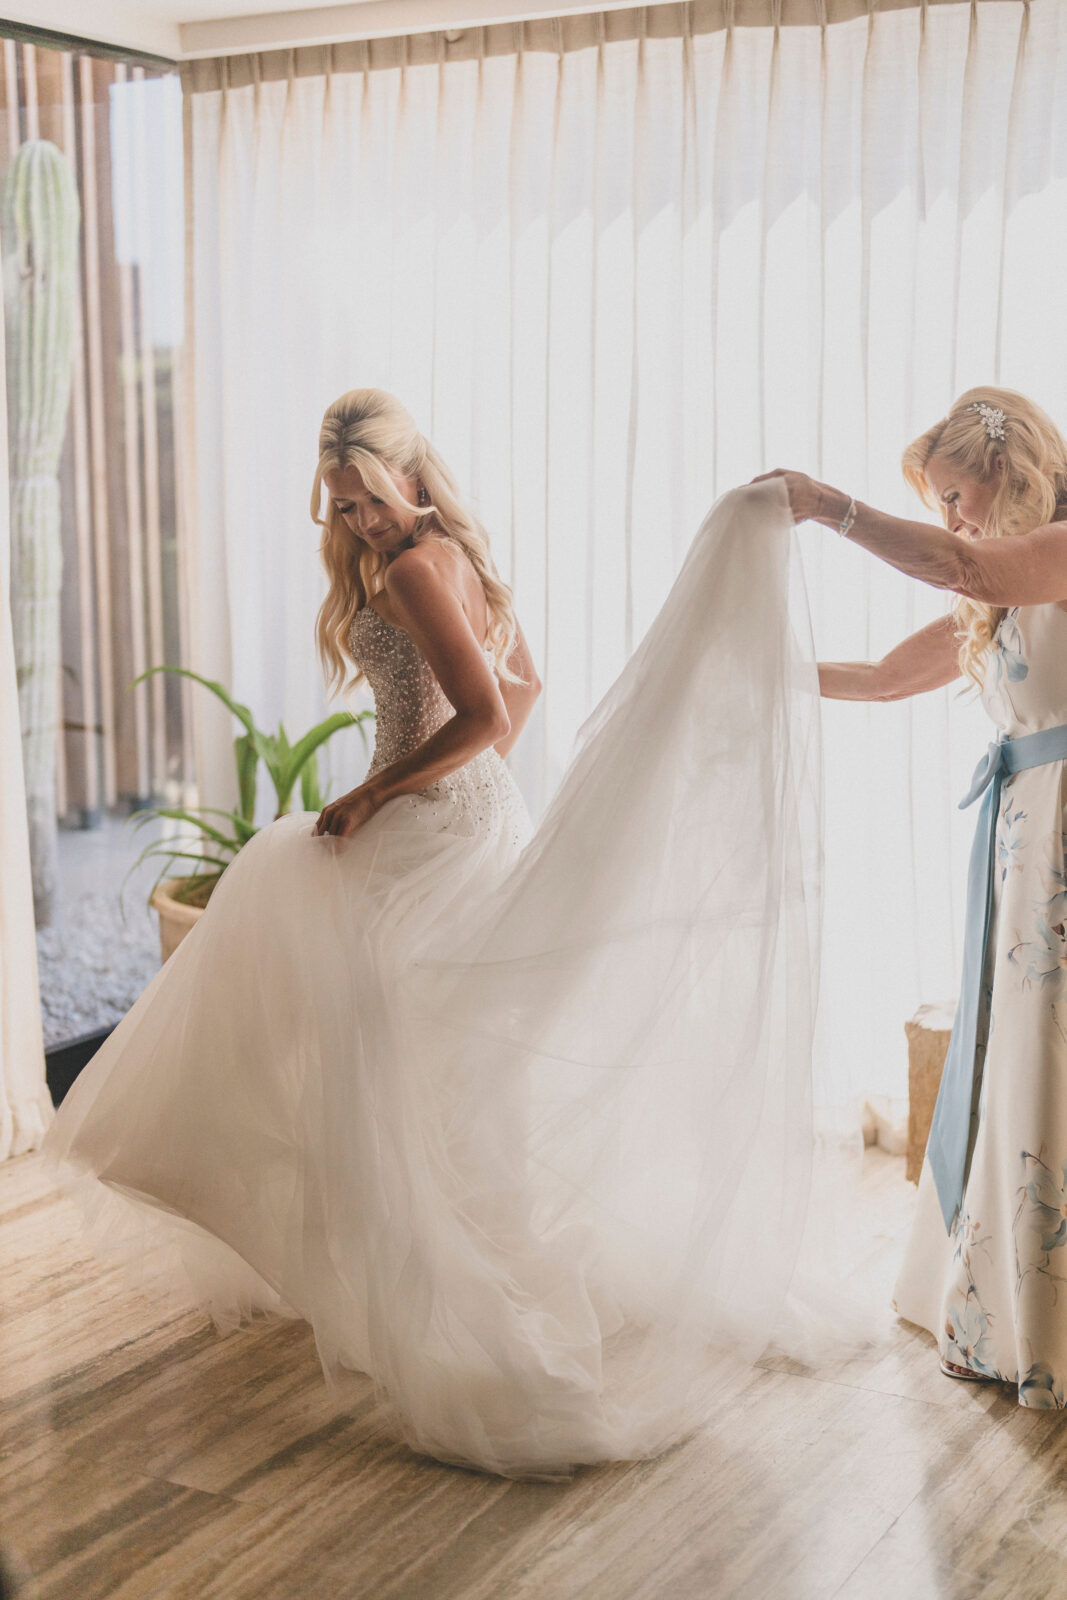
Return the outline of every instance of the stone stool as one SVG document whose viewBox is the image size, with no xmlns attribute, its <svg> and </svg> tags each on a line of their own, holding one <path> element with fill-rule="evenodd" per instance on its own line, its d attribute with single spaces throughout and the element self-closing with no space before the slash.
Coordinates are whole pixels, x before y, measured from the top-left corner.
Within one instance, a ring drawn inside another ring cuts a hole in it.
<svg viewBox="0 0 1067 1600">
<path fill-rule="evenodd" d="M 955 1002 L 923 1005 L 905 1025 L 909 1055 L 909 1107 L 906 1158 L 906 1178 L 918 1184 L 955 1013 Z"/>
</svg>

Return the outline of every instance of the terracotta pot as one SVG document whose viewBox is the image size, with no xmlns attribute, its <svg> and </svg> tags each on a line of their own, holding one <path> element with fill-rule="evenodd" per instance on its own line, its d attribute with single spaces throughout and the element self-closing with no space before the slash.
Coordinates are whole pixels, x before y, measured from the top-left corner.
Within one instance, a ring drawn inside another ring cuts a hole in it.
<svg viewBox="0 0 1067 1600">
<path fill-rule="evenodd" d="M 174 898 L 170 891 L 184 884 L 188 880 L 177 878 L 163 881 L 152 894 L 150 904 L 157 910 L 159 917 L 161 952 L 161 961 L 165 962 L 203 913 L 203 907 L 186 904 Z"/>
</svg>

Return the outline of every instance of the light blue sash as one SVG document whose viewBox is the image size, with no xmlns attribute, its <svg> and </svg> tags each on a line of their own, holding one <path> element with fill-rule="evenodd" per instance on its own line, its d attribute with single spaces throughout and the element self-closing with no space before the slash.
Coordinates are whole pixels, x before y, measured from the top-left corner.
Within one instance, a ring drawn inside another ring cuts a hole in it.
<svg viewBox="0 0 1067 1600">
<path fill-rule="evenodd" d="M 960 804 L 960 810 L 969 806 L 984 792 L 985 796 L 978 818 L 969 866 L 962 976 L 959 1000 L 932 1121 L 927 1150 L 946 1227 L 950 1233 L 962 1202 L 979 1121 L 982 1080 L 976 1049 L 981 994 L 992 905 L 995 837 L 1001 789 L 1005 777 L 1026 769 L 1067 758 L 1067 728 L 1067 723 L 1010 740 L 1003 736 L 991 745 L 975 772 L 970 789 Z"/>
</svg>

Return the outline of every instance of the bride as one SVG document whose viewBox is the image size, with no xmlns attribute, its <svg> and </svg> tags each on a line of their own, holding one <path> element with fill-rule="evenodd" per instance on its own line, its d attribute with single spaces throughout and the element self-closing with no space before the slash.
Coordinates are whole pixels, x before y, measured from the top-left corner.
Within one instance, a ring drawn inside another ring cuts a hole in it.
<svg viewBox="0 0 1067 1600">
<path fill-rule="evenodd" d="M 446 479 L 435 487 L 435 505 L 420 478 L 390 470 L 367 442 L 389 430 L 407 435 L 393 445 L 394 458 L 421 455 L 413 427 L 404 428 L 400 410 L 378 391 L 352 391 L 328 409 L 320 435 L 320 459 L 312 491 L 312 516 L 317 522 L 323 484 L 329 495 L 322 554 L 331 585 L 316 628 L 329 686 L 343 682 L 350 662 L 367 678 L 375 694 L 378 729 L 372 766 L 364 784 L 323 810 L 313 834 L 348 837 L 392 799 L 408 795 L 416 812 L 448 795 L 458 809 L 485 807 L 488 797 L 508 811 L 513 832 L 526 830 L 523 803 L 503 761 L 524 726 L 541 688 L 508 592 L 493 570 L 484 534 Z M 431 449 L 424 446 L 421 468 L 425 475 Z"/>
<path fill-rule="evenodd" d="M 656 1455 L 699 1424 L 735 1363 L 814 1325 L 796 1286 L 812 1158 L 810 1063 L 819 928 L 818 685 L 785 488 L 773 480 L 728 493 L 704 519 L 679 578 L 641 646 L 583 729 L 572 764 L 536 833 L 505 762 L 541 688 L 507 588 L 495 574 L 484 533 L 439 454 L 389 393 L 357 388 L 327 410 L 311 501 L 329 581 L 316 632 L 329 683 L 362 673 L 376 695 L 377 743 L 367 780 L 316 815 L 288 814 L 258 832 L 228 867 L 200 920 L 77 1081 L 59 1111 L 45 1147 L 86 1205 L 101 1246 L 124 1250 L 229 1326 L 257 1310 L 307 1319 L 329 1380 L 369 1373 L 408 1443 L 434 1458 L 513 1476 L 562 1477 L 584 1462 Z"/>
</svg>

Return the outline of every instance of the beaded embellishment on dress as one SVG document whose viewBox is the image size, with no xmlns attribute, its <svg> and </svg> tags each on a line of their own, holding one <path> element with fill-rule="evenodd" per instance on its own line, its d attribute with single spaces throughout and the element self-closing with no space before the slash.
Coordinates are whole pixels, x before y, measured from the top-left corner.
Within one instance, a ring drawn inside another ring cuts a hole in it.
<svg viewBox="0 0 1067 1600">
<path fill-rule="evenodd" d="M 455 713 L 430 666 L 409 634 L 387 622 L 369 603 L 355 614 L 348 637 L 351 654 L 363 671 L 374 695 L 376 715 L 374 751 L 368 778 L 411 753 L 440 729 Z M 447 831 L 496 834 L 505 830 L 515 844 L 524 843 L 531 828 L 525 804 L 506 764 L 491 747 L 454 772 L 406 799 L 410 807 L 431 807 L 430 818 Z"/>
</svg>

